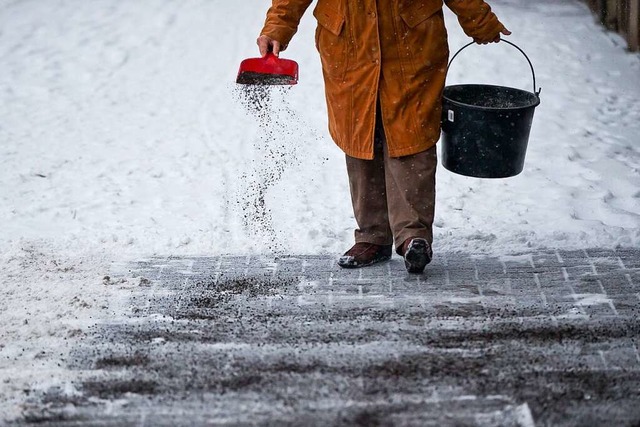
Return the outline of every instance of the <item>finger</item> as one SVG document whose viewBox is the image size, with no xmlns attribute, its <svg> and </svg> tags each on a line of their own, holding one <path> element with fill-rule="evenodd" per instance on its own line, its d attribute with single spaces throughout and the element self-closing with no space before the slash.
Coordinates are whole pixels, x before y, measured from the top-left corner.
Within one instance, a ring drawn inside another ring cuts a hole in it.
<svg viewBox="0 0 640 427">
<path fill-rule="evenodd" d="M 268 39 L 264 36 L 260 36 L 257 40 L 257 42 L 259 49 L 260 54 L 263 58 L 267 53 L 269 49 L 268 48 L 269 42 L 268 44 Z"/>
<path fill-rule="evenodd" d="M 504 35 L 508 36 L 512 34 L 512 32 L 505 28 L 500 32 Z"/>
<path fill-rule="evenodd" d="M 277 57 L 278 57 L 281 49 L 281 43 L 275 40 L 272 40 L 272 46 L 273 54 Z"/>
</svg>

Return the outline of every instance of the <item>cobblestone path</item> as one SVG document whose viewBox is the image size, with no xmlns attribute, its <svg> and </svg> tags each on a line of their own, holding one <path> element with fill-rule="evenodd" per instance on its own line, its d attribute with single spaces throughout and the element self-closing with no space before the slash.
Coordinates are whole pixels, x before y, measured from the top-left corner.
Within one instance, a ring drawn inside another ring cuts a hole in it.
<svg viewBox="0 0 640 427">
<path fill-rule="evenodd" d="M 640 318 L 640 249 L 572 251 L 553 250 L 498 258 L 451 254 L 439 255 L 423 275 L 407 275 L 400 259 L 363 270 L 340 270 L 333 257 L 238 258 L 234 257 L 149 259 L 117 269 L 124 276 L 141 278 L 141 285 L 132 297 L 128 318 L 100 321 L 73 356 L 73 368 L 83 372 L 79 396 L 65 397 L 53 390 L 36 399 L 24 420 L 48 426 L 300 425 L 411 426 L 640 426 Z"/>
</svg>

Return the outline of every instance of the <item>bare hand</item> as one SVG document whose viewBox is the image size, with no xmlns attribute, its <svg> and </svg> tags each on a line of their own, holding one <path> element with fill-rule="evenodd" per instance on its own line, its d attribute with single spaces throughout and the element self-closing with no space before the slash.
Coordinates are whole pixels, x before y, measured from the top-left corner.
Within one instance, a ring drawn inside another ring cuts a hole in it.
<svg viewBox="0 0 640 427">
<path fill-rule="evenodd" d="M 475 39 L 475 42 L 479 44 L 498 43 L 501 39 L 501 34 L 507 36 L 511 35 L 513 33 L 504 27 L 502 31 L 501 29 L 501 33 L 496 36 L 493 40 L 487 41 Z"/>
<path fill-rule="evenodd" d="M 503 29 L 501 32 L 502 35 L 508 36 L 512 34 L 513 33 L 506 28 L 503 28 Z M 496 43 L 500 41 L 501 37 L 499 34 L 498 36 L 492 41 Z"/>
<path fill-rule="evenodd" d="M 266 56 L 268 52 L 272 52 L 277 57 L 282 49 L 280 42 L 269 37 L 265 35 L 258 36 L 257 42 L 261 56 L 264 57 Z"/>
</svg>

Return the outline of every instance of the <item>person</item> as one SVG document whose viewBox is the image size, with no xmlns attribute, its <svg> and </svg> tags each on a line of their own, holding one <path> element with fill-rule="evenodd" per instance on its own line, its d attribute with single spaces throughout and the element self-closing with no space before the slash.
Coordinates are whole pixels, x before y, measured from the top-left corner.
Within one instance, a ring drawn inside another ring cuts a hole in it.
<svg viewBox="0 0 640 427">
<path fill-rule="evenodd" d="M 449 55 L 443 8 L 444 3 L 455 13 L 465 33 L 481 44 L 500 41 L 501 35 L 511 35 L 484 0 L 426 0 L 318 0 L 313 12 L 318 24 L 315 35 L 315 43 L 321 60 L 328 111 L 329 131 L 334 141 L 345 153 L 352 203 L 357 226 L 354 245 L 337 261 L 342 268 L 357 268 L 371 265 L 391 259 L 393 247 L 404 260 L 409 273 L 422 273 L 432 257 L 433 225 L 435 206 L 436 143 L 439 139 L 443 93 Z M 296 32 L 301 18 L 313 0 L 272 0 L 264 26 L 257 40 L 260 54 L 264 57 L 269 51 L 276 55 L 285 50 Z"/>
</svg>

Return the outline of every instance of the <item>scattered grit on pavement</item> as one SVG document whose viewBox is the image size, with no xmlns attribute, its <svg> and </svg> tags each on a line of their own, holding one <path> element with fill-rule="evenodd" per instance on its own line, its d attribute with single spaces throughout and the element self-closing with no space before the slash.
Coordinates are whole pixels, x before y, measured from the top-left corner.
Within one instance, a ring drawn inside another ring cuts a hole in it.
<svg viewBox="0 0 640 427">
<path fill-rule="evenodd" d="M 553 250 L 500 258 L 450 254 L 439 255 L 423 275 L 407 275 L 399 258 L 372 268 L 349 271 L 338 269 L 335 257 L 240 258 L 236 257 L 148 259 L 128 266 L 116 266 L 106 282 L 138 276 L 141 286 L 132 298 L 129 318 L 98 322 L 69 362 L 81 375 L 73 391 L 52 388 L 45 393 L 31 393 L 20 425 L 67 426 L 283 425 L 424 426 L 640 426 L 640 356 L 638 352 L 640 296 L 640 249 L 571 251 Z"/>
</svg>

